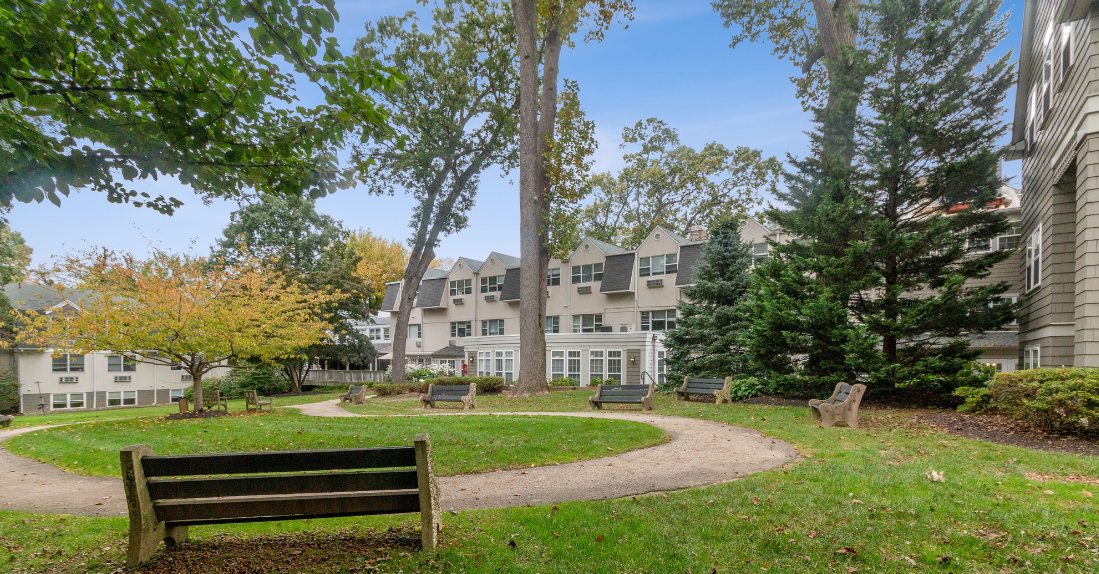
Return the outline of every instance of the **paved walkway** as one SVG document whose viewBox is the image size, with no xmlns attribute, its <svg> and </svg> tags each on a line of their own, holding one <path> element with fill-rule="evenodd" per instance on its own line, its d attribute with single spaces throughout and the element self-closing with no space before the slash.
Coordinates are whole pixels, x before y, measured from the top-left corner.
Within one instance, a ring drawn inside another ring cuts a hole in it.
<svg viewBox="0 0 1099 574">
<path fill-rule="evenodd" d="M 599 500 L 722 483 L 779 466 L 799 456 L 790 444 L 765 437 L 758 432 L 717 422 L 645 413 L 600 411 L 596 412 L 432 413 L 426 416 L 557 416 L 605 418 L 643 422 L 665 430 L 672 439 L 667 443 L 603 458 L 566 464 L 439 478 L 444 511 L 524 506 L 586 500 Z M 125 516 L 127 511 L 121 482 L 116 478 L 79 476 L 49 465 L 14 455 L 0 447 L 0 509 L 60 513 L 90 516 Z M 351 414 L 332 401 L 293 406 L 306 415 L 325 417 L 379 416 Z M 0 431 L 0 442 L 10 437 L 45 427 L 32 427 Z"/>
</svg>

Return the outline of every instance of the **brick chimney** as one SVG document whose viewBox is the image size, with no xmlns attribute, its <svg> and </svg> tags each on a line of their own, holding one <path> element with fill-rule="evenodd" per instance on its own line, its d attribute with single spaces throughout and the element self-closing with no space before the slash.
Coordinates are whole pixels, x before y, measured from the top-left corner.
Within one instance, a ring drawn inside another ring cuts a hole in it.
<svg viewBox="0 0 1099 574">
<path fill-rule="evenodd" d="M 688 240 L 693 242 L 696 241 L 707 241 L 709 238 L 709 234 L 707 228 L 701 225 L 695 225 L 688 229 Z"/>
</svg>

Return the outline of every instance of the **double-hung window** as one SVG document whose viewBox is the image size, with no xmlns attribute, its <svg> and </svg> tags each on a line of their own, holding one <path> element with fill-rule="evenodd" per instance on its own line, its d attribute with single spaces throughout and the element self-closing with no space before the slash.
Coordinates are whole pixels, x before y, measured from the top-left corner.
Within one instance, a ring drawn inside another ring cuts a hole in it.
<svg viewBox="0 0 1099 574">
<path fill-rule="evenodd" d="M 1029 236 L 1026 245 L 1025 263 L 1026 277 L 1026 290 L 1028 291 L 1041 285 L 1042 248 L 1041 225 Z"/>
<path fill-rule="evenodd" d="M 129 406 L 137 404 L 137 391 L 109 391 L 107 394 L 107 406 Z"/>
<path fill-rule="evenodd" d="M 471 321 L 462 321 L 458 322 L 450 322 L 450 336 L 452 337 L 461 338 L 468 337 L 473 335 L 472 330 Z"/>
<path fill-rule="evenodd" d="M 767 258 L 769 250 L 769 245 L 766 243 L 757 243 L 753 245 L 753 265 L 757 265 Z"/>
<path fill-rule="evenodd" d="M 505 334 L 505 323 L 503 319 L 496 319 L 494 320 L 483 320 L 481 323 L 481 336 L 499 336 Z"/>
<path fill-rule="evenodd" d="M 603 277 L 604 263 L 596 263 L 592 264 L 572 266 L 572 284 L 578 284 L 589 283 L 597 281 L 602 281 Z"/>
<path fill-rule="evenodd" d="M 656 368 L 657 372 L 657 380 L 658 384 L 665 384 L 667 375 L 666 351 L 657 351 L 657 364 Z"/>
<path fill-rule="evenodd" d="M 503 290 L 505 275 L 497 275 L 499 276 L 482 277 L 480 280 L 480 293 L 490 293 L 499 292 Z"/>
<path fill-rule="evenodd" d="M 450 296 L 459 296 L 472 294 L 472 279 L 462 279 L 458 280 L 453 280 L 449 282 L 450 292 Z"/>
<path fill-rule="evenodd" d="M 107 357 L 107 368 L 108 372 L 136 372 L 137 368 L 137 361 L 131 358 L 120 355 L 111 355 Z"/>
<path fill-rule="evenodd" d="M 185 389 L 169 389 L 169 400 L 173 403 L 177 403 L 184 398 Z"/>
<path fill-rule="evenodd" d="M 56 393 L 51 395 L 51 408 L 54 409 L 80 408 L 84 407 L 84 393 Z"/>
<path fill-rule="evenodd" d="M 597 384 L 596 379 L 602 380 L 604 378 L 605 366 L 605 351 L 599 350 L 589 350 L 589 384 Z"/>
<path fill-rule="evenodd" d="M 510 350 L 495 350 L 495 365 L 494 376 L 501 377 L 508 383 L 512 382 L 514 377 L 514 351 Z"/>
<path fill-rule="evenodd" d="M 676 310 L 672 309 L 669 310 L 645 311 L 641 312 L 641 331 L 662 331 L 675 329 L 676 323 Z"/>
<path fill-rule="evenodd" d="M 997 250 L 1012 250 L 1018 248 L 1020 244 L 1020 236 L 1018 227 L 1013 227 L 1007 234 L 999 236 L 997 242 Z"/>
<path fill-rule="evenodd" d="M 408 324 L 408 339 L 422 339 L 422 324 Z"/>
<path fill-rule="evenodd" d="M 620 383 L 622 380 L 622 359 L 623 355 L 621 350 L 609 350 L 607 353 L 607 371 L 606 378 L 615 380 Z"/>
<path fill-rule="evenodd" d="M 478 376 L 492 376 L 492 351 L 478 351 L 478 362 L 477 364 Z"/>
<path fill-rule="evenodd" d="M 574 351 L 567 351 L 567 377 L 571 379 L 579 384 L 581 381 L 581 351 L 576 350 Z"/>
<path fill-rule="evenodd" d="M 1073 26 L 1073 22 L 1068 22 L 1061 25 L 1061 42 L 1059 62 L 1059 82 L 1064 82 L 1072 65 L 1074 56 L 1073 49 L 1073 37 L 1072 39 Z"/>
<path fill-rule="evenodd" d="M 52 372 L 84 372 L 84 355 L 68 354 L 64 354 L 52 357 Z"/>
<path fill-rule="evenodd" d="M 557 286 L 561 284 L 561 268 L 553 268 L 547 270 L 547 286 Z"/>
<path fill-rule="evenodd" d="M 595 332 L 601 329 L 603 320 L 602 314 L 585 314 L 581 315 L 572 315 L 573 322 L 572 333 L 590 333 Z"/>
<path fill-rule="evenodd" d="M 643 277 L 677 273 L 678 267 L 678 253 L 639 258 L 639 275 Z"/>
<path fill-rule="evenodd" d="M 562 350 L 555 350 L 550 352 L 550 379 L 560 379 L 565 377 L 566 371 L 566 352 Z"/>
<path fill-rule="evenodd" d="M 544 320 L 544 332 L 548 334 L 555 333 L 560 333 L 560 316 L 546 316 Z"/>
<path fill-rule="evenodd" d="M 1024 348 L 1023 359 L 1023 369 L 1036 369 L 1041 367 L 1040 354 L 1041 347 L 1038 346 Z"/>
</svg>

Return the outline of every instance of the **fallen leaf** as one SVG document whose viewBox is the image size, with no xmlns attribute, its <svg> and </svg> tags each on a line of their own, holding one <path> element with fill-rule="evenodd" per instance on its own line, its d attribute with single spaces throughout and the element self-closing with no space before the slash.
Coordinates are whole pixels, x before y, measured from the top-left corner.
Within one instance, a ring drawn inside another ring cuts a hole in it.
<svg viewBox="0 0 1099 574">
<path fill-rule="evenodd" d="M 603 535 L 598 535 L 596 538 L 596 542 L 602 542 L 604 538 Z"/>
<path fill-rule="evenodd" d="M 943 473 L 933 470 L 926 475 L 928 479 L 934 482 L 946 482 L 946 480 Z"/>
<path fill-rule="evenodd" d="M 808 538 L 813 539 L 815 539 L 817 535 L 817 532 L 815 531 L 810 531 L 808 534 Z"/>
<path fill-rule="evenodd" d="M 857 555 L 857 552 L 851 547 L 846 546 L 841 549 L 836 551 L 835 554 L 840 555 Z"/>
</svg>

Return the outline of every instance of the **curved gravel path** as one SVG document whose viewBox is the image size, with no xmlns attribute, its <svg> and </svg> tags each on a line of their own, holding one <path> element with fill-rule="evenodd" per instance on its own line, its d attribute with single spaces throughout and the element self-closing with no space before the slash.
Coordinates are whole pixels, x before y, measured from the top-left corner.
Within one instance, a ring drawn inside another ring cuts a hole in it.
<svg viewBox="0 0 1099 574">
<path fill-rule="evenodd" d="M 790 444 L 767 437 L 756 431 L 712 421 L 637 412 L 549 412 L 482 413 L 468 412 L 433 413 L 434 416 L 559 416 L 604 418 L 642 422 L 665 430 L 672 439 L 660 445 L 587 461 L 519 470 L 508 470 L 440 478 L 443 510 L 463 510 L 538 505 L 572 501 L 608 499 L 722 483 L 777 467 L 797 457 L 797 452 Z M 339 406 L 337 400 L 293 406 L 307 415 L 333 417 L 377 416 L 352 414 Z"/>
<path fill-rule="evenodd" d="M 665 430 L 672 440 L 659 445 L 597 459 L 566 464 L 439 478 L 443 509 L 455 511 L 608 499 L 722 483 L 774 468 L 799 456 L 789 443 L 769 438 L 756 431 L 712 421 L 645 413 L 602 411 L 595 412 L 441 413 L 391 416 L 558 416 L 603 418 L 643 422 Z M 47 464 L 23 458 L 0 448 L 0 509 L 94 516 L 125 516 L 127 512 L 122 486 L 118 478 L 78 476 Z M 335 400 L 294 406 L 306 415 L 322 417 L 374 417 L 386 415 L 357 415 L 344 410 Z M 14 436 L 46 427 L 30 427 L 0 431 L 0 442 Z"/>
</svg>

